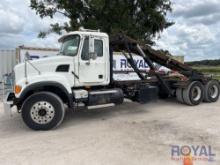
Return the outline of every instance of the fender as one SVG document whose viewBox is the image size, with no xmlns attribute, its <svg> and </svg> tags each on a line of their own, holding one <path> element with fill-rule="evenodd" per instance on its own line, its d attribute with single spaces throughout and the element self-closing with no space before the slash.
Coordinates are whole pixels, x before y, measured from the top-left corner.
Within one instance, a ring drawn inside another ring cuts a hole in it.
<svg viewBox="0 0 220 165">
<path fill-rule="evenodd" d="M 34 83 L 26 87 L 22 92 L 19 98 L 15 98 L 14 103 L 14 105 L 19 105 L 23 103 L 23 102 L 26 98 L 29 92 L 32 91 L 36 90 L 41 89 L 48 86 L 49 87 L 54 87 L 59 89 L 64 93 L 68 100 L 67 101 L 69 102 L 67 102 L 70 108 L 73 108 L 74 107 L 73 100 L 73 94 L 68 92 L 68 90 L 61 84 L 57 82 L 53 81 L 42 81 L 44 82 L 40 82 Z"/>
</svg>

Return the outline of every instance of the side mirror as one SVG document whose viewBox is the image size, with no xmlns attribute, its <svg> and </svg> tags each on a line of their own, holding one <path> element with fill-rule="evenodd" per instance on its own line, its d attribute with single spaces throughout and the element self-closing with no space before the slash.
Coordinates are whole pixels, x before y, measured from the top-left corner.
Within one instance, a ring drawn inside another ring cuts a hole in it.
<svg viewBox="0 0 220 165">
<path fill-rule="evenodd" d="M 94 36 L 90 35 L 89 38 L 89 61 L 90 59 L 95 60 L 97 58 L 97 54 L 95 53 L 94 44 Z"/>
<path fill-rule="evenodd" d="M 94 37 L 93 36 L 89 36 L 89 55 L 94 54 L 95 51 L 94 46 Z M 90 55 L 90 57 L 91 57 L 91 56 Z"/>
</svg>

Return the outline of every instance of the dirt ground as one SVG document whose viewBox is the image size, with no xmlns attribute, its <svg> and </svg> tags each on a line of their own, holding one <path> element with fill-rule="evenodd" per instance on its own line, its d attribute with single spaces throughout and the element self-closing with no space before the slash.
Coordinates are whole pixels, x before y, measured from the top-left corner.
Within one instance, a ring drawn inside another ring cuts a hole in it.
<svg viewBox="0 0 220 165">
<path fill-rule="evenodd" d="M 111 107 L 93 110 L 82 110 L 74 113 L 70 112 L 67 113 L 64 121 L 61 126 L 54 130 L 43 132 L 37 132 L 31 130 L 25 126 L 19 114 L 13 112 L 13 117 L 8 117 L 3 114 L 2 102 L 0 105 L 0 164 L 3 165 L 28 165 L 32 164 L 41 165 L 51 164 L 56 165 L 64 165 L 68 164 L 79 165 L 182 165 L 183 161 L 175 161 L 171 160 L 171 145 L 200 145 L 211 146 L 216 155 L 214 162 L 196 161 L 193 165 L 205 165 L 209 164 L 220 165 L 220 101 L 213 104 L 203 104 L 193 107 L 182 105 L 173 100 L 160 100 L 144 105 L 128 102 L 116 107 Z"/>
</svg>

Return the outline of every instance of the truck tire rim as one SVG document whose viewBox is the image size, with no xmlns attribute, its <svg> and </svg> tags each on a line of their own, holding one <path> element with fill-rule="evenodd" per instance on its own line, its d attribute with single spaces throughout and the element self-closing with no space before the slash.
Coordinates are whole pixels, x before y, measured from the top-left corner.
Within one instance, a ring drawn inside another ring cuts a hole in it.
<svg viewBox="0 0 220 165">
<path fill-rule="evenodd" d="M 197 86 L 193 88 L 192 91 L 192 99 L 195 101 L 199 101 L 201 98 L 202 92 L 200 87 Z"/>
<path fill-rule="evenodd" d="M 218 96 L 218 91 L 219 93 L 218 88 L 216 85 L 212 85 L 214 86 L 210 87 L 209 92 L 210 97 L 214 99 L 215 98 Z"/>
<path fill-rule="evenodd" d="M 35 103 L 32 107 L 30 113 L 30 115 L 33 121 L 39 124 L 47 124 L 54 118 L 55 114 L 55 110 L 53 106 L 48 102 L 44 101 L 42 101 Z"/>
</svg>

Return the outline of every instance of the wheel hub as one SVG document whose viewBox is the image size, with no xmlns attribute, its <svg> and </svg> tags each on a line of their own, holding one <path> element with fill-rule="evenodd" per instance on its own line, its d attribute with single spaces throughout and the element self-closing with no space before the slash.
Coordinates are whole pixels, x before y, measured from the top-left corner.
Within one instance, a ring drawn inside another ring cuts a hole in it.
<svg viewBox="0 0 220 165">
<path fill-rule="evenodd" d="M 49 102 L 43 101 L 42 101 L 35 103 L 32 107 L 30 113 L 31 119 L 35 122 L 39 124 L 49 124 L 47 123 L 51 122 L 55 115 L 55 110 L 53 106 Z"/>
<path fill-rule="evenodd" d="M 202 92 L 200 88 L 196 86 L 196 87 L 193 88 L 192 93 L 192 97 L 194 101 L 197 101 L 201 98 Z"/>
<path fill-rule="evenodd" d="M 38 115 L 43 117 L 44 116 L 48 113 L 47 112 L 45 109 L 41 109 L 38 111 Z"/>
<path fill-rule="evenodd" d="M 215 98 L 218 96 L 218 87 L 215 85 L 214 85 L 210 88 L 209 93 L 209 95 L 212 96 L 210 97 L 214 99 Z"/>
</svg>

